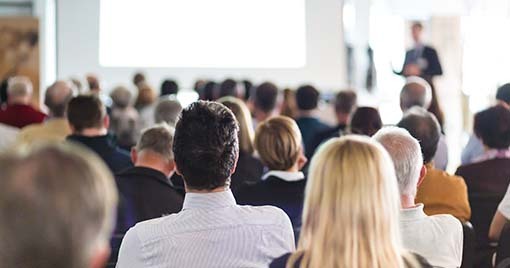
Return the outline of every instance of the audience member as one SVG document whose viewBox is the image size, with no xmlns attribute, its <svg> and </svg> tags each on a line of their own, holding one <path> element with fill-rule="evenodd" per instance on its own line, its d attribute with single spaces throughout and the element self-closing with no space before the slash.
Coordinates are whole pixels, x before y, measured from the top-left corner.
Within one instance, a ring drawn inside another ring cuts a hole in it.
<svg viewBox="0 0 510 268">
<path fill-rule="evenodd" d="M 140 221 L 156 218 L 181 211 L 183 200 L 180 194 L 175 191 L 170 183 L 169 178 L 174 173 L 174 159 L 172 149 L 174 130 L 166 125 L 159 125 L 144 131 L 136 146 L 131 151 L 131 156 L 134 166 L 116 174 L 116 180 L 119 191 L 121 197 L 119 207 L 115 234 L 124 234 L 130 228 Z"/>
<path fill-rule="evenodd" d="M 228 78 L 230 79 L 226 79 L 221 83 L 220 84 L 218 90 L 218 98 L 229 96 L 238 98 L 242 98 L 244 96 L 244 92 L 241 92 L 241 89 L 238 84 L 235 80 Z"/>
<path fill-rule="evenodd" d="M 510 181 L 510 110 L 500 104 L 482 111 L 475 115 L 474 130 L 475 134 L 482 140 L 485 150 L 484 154 L 475 159 L 473 163 L 460 166 L 455 173 L 465 178 L 469 193 L 491 193 L 504 195 Z"/>
<path fill-rule="evenodd" d="M 424 210 L 427 215 L 446 214 L 450 214 L 464 222 L 470 220 L 471 212 L 467 191 L 467 187 L 462 177 L 451 175 L 439 169 L 435 168 L 433 161 L 433 156 L 435 155 L 440 137 L 440 127 L 434 115 L 419 107 L 414 107 L 408 110 L 397 126 L 406 129 L 413 137 L 419 141 L 425 166 L 427 173 L 421 184 L 419 185 L 416 197 L 416 203 L 424 203 Z"/>
<path fill-rule="evenodd" d="M 260 180 L 264 167 L 258 158 L 254 157 L 254 144 L 253 146 L 254 137 L 253 124 L 249 110 L 246 105 L 242 100 L 232 97 L 225 97 L 218 99 L 218 102 L 224 105 L 232 111 L 238 121 L 239 127 L 239 155 L 235 172 L 232 174 L 230 187 L 234 193 L 236 191 L 243 185 L 249 183 L 254 183 Z"/>
<path fill-rule="evenodd" d="M 370 137 L 374 135 L 378 130 L 382 128 L 383 124 L 378 110 L 374 108 L 370 107 L 358 107 L 355 111 L 350 122 L 350 133 L 355 134 L 368 136 Z"/>
<path fill-rule="evenodd" d="M 2 186 L 0 190 L 0 235 L 2 242 L 0 261 L 2 267 L 45 268 L 65 267 L 72 268 L 101 268 L 105 266 L 109 253 L 108 241 L 112 231 L 115 218 L 114 213 L 117 200 L 117 195 L 113 179 L 106 167 L 98 158 L 87 150 L 66 144 L 55 144 L 13 151 L 0 156 L 0 170 L 2 170 Z"/>
<path fill-rule="evenodd" d="M 172 267 L 264 267 L 274 258 L 286 252 L 294 250 L 294 238 L 290 220 L 282 210 L 271 206 L 260 207 L 238 206 L 229 188 L 230 177 L 235 169 L 238 152 L 238 127 L 235 117 L 229 109 L 219 103 L 198 101 L 184 109 L 177 124 L 173 145 L 177 173 L 183 176 L 186 187 L 186 194 L 182 211 L 172 215 L 139 223 L 128 231 L 122 242 L 117 267 L 168 266 L 171 259 Z"/>
<path fill-rule="evenodd" d="M 283 100 L 281 105 L 280 114 L 280 115 L 289 117 L 294 119 L 297 118 L 298 114 L 295 92 L 289 88 L 287 88 L 283 90 Z"/>
<path fill-rule="evenodd" d="M 409 134 L 409 132 L 403 129 L 394 127 L 388 127 L 381 130 L 374 135 L 374 139 L 381 143 L 392 158 L 399 187 L 401 206 L 401 215 L 400 219 L 401 223 L 403 243 L 405 248 L 422 256 L 434 267 L 460 267 L 462 261 L 463 239 L 463 231 L 461 223 L 451 215 L 444 214 L 429 216 L 424 213 L 424 204 L 415 204 L 415 199 L 417 188 L 423 180 L 427 172 L 422 155 L 419 142 Z"/>
<path fill-rule="evenodd" d="M 135 108 L 132 105 L 132 96 L 130 91 L 126 88 L 122 86 L 117 87 L 111 92 L 110 97 L 112 98 L 113 104 L 111 108 L 110 117 L 111 122 L 109 128 L 112 134 L 114 134 L 120 147 L 124 149 L 129 150 L 135 145 L 139 135 L 140 130 L 139 123 L 139 115 Z"/>
<path fill-rule="evenodd" d="M 347 127 L 351 119 L 352 113 L 356 110 L 357 102 L 357 96 L 355 92 L 351 90 L 345 90 L 338 92 L 333 103 L 337 120 L 337 126 L 333 127 L 321 132 L 317 133 L 313 139 L 312 146 L 312 155 L 319 145 L 328 140 L 335 137 L 339 137 L 347 131 Z"/>
<path fill-rule="evenodd" d="M 9 78 L 7 90 L 8 99 L 6 109 L 0 109 L 0 123 L 1 123 L 18 128 L 22 128 L 28 125 L 43 122 L 46 117 L 45 114 L 37 110 L 30 105 L 32 100 L 32 94 L 33 90 L 31 81 L 27 77 L 19 76 Z"/>
<path fill-rule="evenodd" d="M 309 182 L 306 187 L 306 191 L 303 215 L 303 223 L 297 251 L 291 254 L 287 254 L 273 261 L 270 268 L 299 267 L 431 267 L 421 258 L 417 258 L 406 252 L 401 244 L 401 234 L 399 226 L 399 205 L 397 185 L 394 171 L 391 160 L 381 145 L 364 137 L 356 136 L 349 136 L 330 140 L 319 148 L 310 165 Z"/>
<path fill-rule="evenodd" d="M 175 80 L 165 79 L 167 80 L 164 80 L 161 86 L 160 92 L 160 96 L 175 95 L 179 92 L 179 86 Z"/>
<path fill-rule="evenodd" d="M 243 83 L 244 89 L 244 94 L 243 99 L 244 101 L 248 101 L 250 98 L 253 86 L 253 83 L 249 80 L 246 79 L 241 81 L 242 85 Z"/>
<path fill-rule="evenodd" d="M 60 80 L 53 83 L 45 92 L 45 104 L 49 110 L 49 114 L 48 118 L 44 123 L 31 125 L 23 128 L 17 138 L 17 143 L 30 145 L 38 141 L 64 141 L 67 136 L 72 133 L 65 115 L 68 103 L 73 96 L 73 84 L 67 81 Z"/>
<path fill-rule="evenodd" d="M 182 107 L 178 100 L 173 96 L 163 96 L 158 102 L 155 108 L 154 119 L 156 124 L 162 123 L 166 123 L 171 126 L 175 126 L 176 122 L 177 122 L 178 116 L 182 110 Z"/>
<path fill-rule="evenodd" d="M 132 79 L 133 85 L 138 89 L 140 89 L 141 85 L 147 83 L 146 77 L 144 73 L 139 71 L 140 72 L 136 72 L 133 76 L 133 81 Z"/>
<path fill-rule="evenodd" d="M 253 114 L 256 124 L 266 120 L 271 117 L 277 114 L 278 88 L 273 83 L 269 82 L 265 82 L 253 88 L 251 103 L 253 108 Z"/>
<path fill-rule="evenodd" d="M 421 107 L 427 109 L 430 107 L 432 99 L 432 92 L 430 84 L 422 78 L 418 77 L 408 77 L 405 84 L 402 89 L 400 95 L 400 106 L 403 113 L 415 106 Z M 436 168 L 443 170 L 447 170 L 446 169 L 448 162 L 448 150 L 445 136 L 441 134 L 439 142 L 437 146 L 436 154 L 434 156 L 433 162 Z"/>
<path fill-rule="evenodd" d="M 461 159 L 461 164 L 464 165 L 469 164 L 475 162 L 476 158 L 477 158 L 484 154 L 484 146 L 481 140 L 473 133 L 470 137 L 465 147 L 462 152 Z M 508 108 L 510 107 L 510 82 L 501 86 L 497 89 L 496 98 L 497 104 L 502 105 Z"/>
<path fill-rule="evenodd" d="M 290 218 L 293 225 L 294 230 L 298 231 L 301 226 L 301 216 L 303 207 L 304 193 L 306 182 L 304 173 L 300 172 L 307 160 L 303 151 L 301 134 L 297 125 L 293 119 L 283 116 L 277 116 L 261 122 L 257 128 L 255 139 L 255 147 L 262 161 L 269 169 L 258 183 L 241 188 L 236 195 L 239 204 L 254 205 L 271 205 L 276 206 L 284 210 Z"/>
<path fill-rule="evenodd" d="M 86 75 L 86 79 L 89 89 L 89 93 L 93 94 L 99 97 L 100 99 L 107 108 L 107 112 L 108 111 L 112 105 L 112 101 L 110 97 L 102 92 L 102 87 L 101 89 L 99 78 L 94 74 L 88 74 Z"/>
<path fill-rule="evenodd" d="M 201 89 L 199 95 L 199 100 L 212 101 L 217 99 L 218 92 L 217 94 L 217 88 L 218 86 L 216 82 L 212 81 L 207 81 Z"/>
<path fill-rule="evenodd" d="M 306 85 L 298 88 L 296 92 L 296 98 L 298 110 L 298 117 L 296 121 L 298 125 L 302 135 L 303 141 L 305 148 L 305 153 L 308 158 L 312 157 L 313 151 L 313 139 L 316 134 L 326 130 L 329 126 L 320 121 L 316 116 L 315 113 L 317 109 L 320 96 L 319 91 L 312 86 Z"/>
<path fill-rule="evenodd" d="M 157 99 L 157 97 L 154 91 L 148 84 L 142 82 L 139 84 L 138 95 L 135 101 L 134 107 L 139 113 L 140 118 L 139 125 L 140 129 L 144 129 L 150 127 L 154 125 L 154 105 Z"/>
<path fill-rule="evenodd" d="M 114 139 L 112 135 L 108 134 L 109 123 L 109 118 L 106 112 L 106 108 L 98 97 L 94 95 L 81 95 L 70 100 L 67 111 L 67 118 L 73 135 L 68 136 L 67 140 L 81 144 L 95 152 L 99 155 L 108 166 L 113 173 L 115 173 L 132 166 L 129 153 L 117 147 Z"/>
</svg>

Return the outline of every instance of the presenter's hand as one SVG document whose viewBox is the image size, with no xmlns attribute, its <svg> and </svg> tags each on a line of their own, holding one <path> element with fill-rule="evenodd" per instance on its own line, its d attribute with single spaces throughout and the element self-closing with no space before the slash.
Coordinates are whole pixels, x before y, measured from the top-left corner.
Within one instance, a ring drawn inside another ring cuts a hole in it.
<svg viewBox="0 0 510 268">
<path fill-rule="evenodd" d="M 403 74 L 406 76 L 419 76 L 421 75 L 421 71 L 420 67 L 416 64 L 407 64 L 404 69 L 404 70 Z"/>
</svg>

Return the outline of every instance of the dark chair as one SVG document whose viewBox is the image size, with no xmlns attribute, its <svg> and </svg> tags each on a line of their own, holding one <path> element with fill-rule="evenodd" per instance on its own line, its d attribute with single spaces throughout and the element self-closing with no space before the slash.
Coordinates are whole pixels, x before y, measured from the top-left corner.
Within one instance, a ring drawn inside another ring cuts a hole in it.
<svg viewBox="0 0 510 268">
<path fill-rule="evenodd" d="M 503 261 L 510 258 L 510 225 L 508 222 L 504 227 L 501 233 L 496 253 L 496 265 L 498 268 L 500 264 L 504 266 Z"/>
<path fill-rule="evenodd" d="M 487 267 L 491 267 L 491 258 L 495 251 L 495 246 L 491 244 L 488 238 L 488 233 L 492 219 L 503 196 L 499 194 L 483 193 L 469 193 L 469 200 L 472 212 L 470 223 L 471 222 L 475 231 L 476 243 L 476 249 L 474 267 L 478 267 L 482 268 Z"/>
<path fill-rule="evenodd" d="M 461 268 L 473 268 L 474 266 L 474 260 L 476 241 L 475 232 L 473 227 L 471 223 L 469 222 L 464 222 L 466 223 L 462 223 L 463 229 L 463 256 L 462 261 Z"/>
<path fill-rule="evenodd" d="M 110 242 L 111 248 L 111 254 L 107 264 L 106 268 L 115 268 L 117 261 L 121 243 L 124 236 L 124 234 L 114 234 Z"/>
</svg>

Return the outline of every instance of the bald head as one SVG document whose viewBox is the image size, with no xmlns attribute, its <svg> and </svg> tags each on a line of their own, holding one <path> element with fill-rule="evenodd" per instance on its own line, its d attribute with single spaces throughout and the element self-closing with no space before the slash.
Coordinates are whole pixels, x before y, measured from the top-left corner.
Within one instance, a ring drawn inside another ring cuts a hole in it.
<svg viewBox="0 0 510 268">
<path fill-rule="evenodd" d="M 16 76 L 8 79 L 8 86 L 7 90 L 8 96 L 8 100 L 10 104 L 29 104 L 31 100 L 33 90 L 33 86 L 29 78 L 24 76 Z"/>
<path fill-rule="evenodd" d="M 67 104 L 73 95 L 73 84 L 68 81 L 59 80 L 52 84 L 47 90 L 45 96 L 45 104 L 48 108 L 52 117 L 58 118 L 62 118 L 65 116 L 65 112 Z"/>
<path fill-rule="evenodd" d="M 430 106 L 431 98 L 432 98 L 430 85 L 423 79 L 419 77 L 409 77 L 406 81 L 406 83 L 403 87 L 400 94 L 400 102 L 401 110 L 404 112 L 414 106 L 418 106 L 426 109 Z"/>
</svg>

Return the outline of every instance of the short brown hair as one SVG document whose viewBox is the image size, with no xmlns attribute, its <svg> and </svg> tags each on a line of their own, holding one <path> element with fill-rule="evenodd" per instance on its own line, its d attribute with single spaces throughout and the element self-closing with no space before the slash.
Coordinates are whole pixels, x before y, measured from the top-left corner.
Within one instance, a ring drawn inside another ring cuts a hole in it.
<svg viewBox="0 0 510 268">
<path fill-rule="evenodd" d="M 296 162 L 302 149 L 301 141 L 302 142 L 301 133 L 295 121 L 289 117 L 283 116 L 276 116 L 260 123 L 256 130 L 255 139 L 255 147 L 263 163 L 271 170 L 287 170 L 293 166 Z"/>
<path fill-rule="evenodd" d="M 336 96 L 335 97 L 335 111 L 338 113 L 348 114 L 352 113 L 356 106 L 357 102 L 357 94 L 352 90 L 345 90 L 338 92 Z"/>
<path fill-rule="evenodd" d="M 67 118 L 70 125 L 74 128 L 76 132 L 80 132 L 88 128 L 98 128 L 102 127 L 104 118 L 106 115 L 106 109 L 100 99 L 96 95 L 90 94 L 92 95 L 82 95 L 75 97 L 71 99 L 68 105 L 67 112 Z"/>
</svg>

